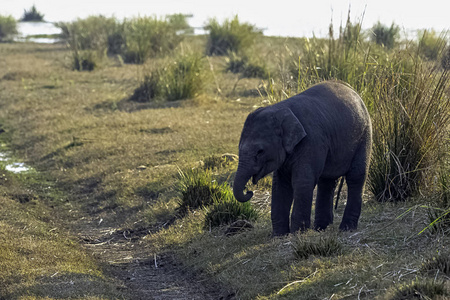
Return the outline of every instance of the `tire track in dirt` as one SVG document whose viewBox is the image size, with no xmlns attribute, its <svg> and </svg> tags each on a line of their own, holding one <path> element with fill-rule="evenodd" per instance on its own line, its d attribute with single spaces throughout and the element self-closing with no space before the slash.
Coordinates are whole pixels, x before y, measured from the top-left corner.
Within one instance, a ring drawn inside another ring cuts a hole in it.
<svg viewBox="0 0 450 300">
<path fill-rule="evenodd" d="M 218 284 L 215 284 L 200 274 L 195 274 L 178 263 L 173 255 L 169 253 L 161 254 L 156 256 L 147 252 L 140 238 L 147 233 L 143 232 L 122 231 L 112 228 L 96 228 L 91 224 L 78 235 L 87 249 L 102 265 L 107 273 L 118 280 L 120 284 L 117 288 L 131 299 L 143 300 L 148 299 L 160 300 L 173 299 L 182 300 L 186 299 L 227 300 L 236 299 L 235 294 L 229 292 Z"/>
</svg>

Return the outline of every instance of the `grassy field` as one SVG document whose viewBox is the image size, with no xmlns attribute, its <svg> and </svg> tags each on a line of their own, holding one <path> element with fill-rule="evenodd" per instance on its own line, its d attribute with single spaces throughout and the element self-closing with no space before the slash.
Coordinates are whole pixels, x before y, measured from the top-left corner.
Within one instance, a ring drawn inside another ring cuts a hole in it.
<svg viewBox="0 0 450 300">
<path fill-rule="evenodd" d="M 422 231 L 431 221 L 427 207 L 434 205 L 437 194 L 428 190 L 400 202 L 379 203 L 367 190 L 358 232 L 340 233 L 337 228 L 346 202 L 341 201 L 335 215 L 335 224 L 325 232 L 312 232 L 275 239 L 271 238 L 270 209 L 270 178 L 257 186 L 252 205 L 259 211 L 259 219 L 251 223 L 254 228 L 232 236 L 226 235 L 227 226 L 211 228 L 204 222 L 208 209 L 199 208 L 180 214 L 178 208 L 182 192 L 179 172 L 213 163 L 212 177 L 219 182 L 232 182 L 237 163 L 232 161 L 226 164 L 216 163 L 224 153 L 237 154 L 240 132 L 247 114 L 277 95 L 278 81 L 261 85 L 261 80 L 227 72 L 227 58 L 219 56 L 203 57 L 207 85 L 192 99 L 173 101 L 138 102 L 129 100 L 149 70 L 158 65 L 160 57 L 140 65 L 128 65 L 113 56 L 92 72 L 71 71 L 71 52 L 63 45 L 0 44 L 0 119 L 3 142 L 16 158 L 32 166 L 38 174 L 14 175 L 1 169 L 0 266 L 0 298 L 39 299 L 84 298 L 98 299 L 133 298 L 132 294 L 120 290 L 127 283 L 110 271 L 108 260 L 99 259 L 78 237 L 92 231 L 112 228 L 123 235 L 140 232 L 126 247 L 139 247 L 138 258 L 152 261 L 170 252 L 185 270 L 201 275 L 206 285 L 212 284 L 230 291 L 230 297 L 241 299 L 407 299 L 415 293 L 425 299 L 448 299 L 450 290 L 449 231 Z M 262 37 L 254 47 L 272 73 L 290 68 L 287 62 L 306 40 Z M 185 40 L 182 45 L 196 49 L 206 46 L 206 39 L 197 36 L 194 41 Z M 145 281 L 133 288 L 145 290 Z"/>
</svg>

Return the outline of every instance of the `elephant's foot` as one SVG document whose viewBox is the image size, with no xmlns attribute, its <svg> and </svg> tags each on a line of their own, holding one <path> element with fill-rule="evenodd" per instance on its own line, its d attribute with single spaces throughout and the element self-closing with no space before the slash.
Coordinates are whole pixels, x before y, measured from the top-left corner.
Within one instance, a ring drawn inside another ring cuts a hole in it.
<svg viewBox="0 0 450 300">
<path fill-rule="evenodd" d="M 315 223 L 314 228 L 317 231 L 323 231 L 328 227 L 329 223 L 321 222 L 317 222 L 319 223 Z"/>
<path fill-rule="evenodd" d="M 343 220 L 340 225 L 339 228 L 341 231 L 353 231 L 357 229 L 357 221 L 355 222 Z"/>
</svg>

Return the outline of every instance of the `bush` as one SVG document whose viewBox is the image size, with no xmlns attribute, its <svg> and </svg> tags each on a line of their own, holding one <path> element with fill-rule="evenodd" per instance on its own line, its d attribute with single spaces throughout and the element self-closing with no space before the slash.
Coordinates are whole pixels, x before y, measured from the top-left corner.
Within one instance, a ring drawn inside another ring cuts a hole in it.
<svg viewBox="0 0 450 300">
<path fill-rule="evenodd" d="M 11 16 L 4 16 L 0 15 L 0 41 L 4 41 L 8 39 L 13 35 L 17 34 L 18 33 L 17 28 L 17 23 L 15 19 Z"/>
<path fill-rule="evenodd" d="M 164 20 L 157 19 L 156 17 L 139 17 L 124 21 L 125 50 L 123 54 L 125 63 L 143 63 L 150 57 L 171 51 L 181 42 L 182 36 L 177 34 L 177 31 L 180 30 L 180 17 L 176 18 L 172 16 Z"/>
<path fill-rule="evenodd" d="M 399 37 L 400 27 L 392 23 L 390 27 L 388 27 L 378 22 L 377 24 L 372 27 L 372 35 L 371 37 L 372 41 L 379 45 L 383 46 L 389 49 L 392 49 L 395 45 Z"/>
<path fill-rule="evenodd" d="M 172 101 L 177 100 L 192 98 L 196 96 L 202 90 L 204 82 L 203 71 L 203 64 L 200 56 L 196 54 L 183 54 L 176 56 L 174 60 L 168 60 L 164 66 L 156 69 L 148 75 L 144 77 L 144 80 L 131 97 L 130 100 L 145 102 L 161 99 Z"/>
<path fill-rule="evenodd" d="M 223 193 L 214 195 L 212 205 L 205 207 L 206 211 L 205 220 L 205 228 L 218 227 L 224 225 L 228 225 L 239 220 L 253 221 L 257 220 L 259 216 L 259 212 L 252 206 L 250 202 L 240 203 L 236 201 L 230 188 L 227 184 L 224 187 Z"/>
<path fill-rule="evenodd" d="M 44 15 L 37 11 L 37 10 L 34 4 L 30 9 L 31 10 L 24 10 L 24 13 L 20 21 L 25 22 L 40 22 L 44 21 Z"/>
<path fill-rule="evenodd" d="M 98 63 L 98 59 L 96 54 L 94 51 L 86 50 L 84 51 L 75 51 L 73 52 L 72 63 L 72 70 L 83 71 L 92 71 L 97 67 Z"/>
<path fill-rule="evenodd" d="M 294 255 L 299 259 L 308 259 L 310 255 L 321 256 L 331 256 L 341 254 L 343 249 L 341 242 L 334 236 L 312 235 L 299 235 L 294 245 Z"/>
<path fill-rule="evenodd" d="M 220 185 L 213 179 L 212 174 L 209 170 L 192 169 L 184 172 L 179 169 L 179 173 L 181 197 L 178 210 L 180 214 L 184 214 L 190 210 L 192 210 L 205 207 L 213 203 L 215 198 L 222 198 L 227 192 L 229 188 L 224 184 Z"/>
<path fill-rule="evenodd" d="M 211 19 L 205 27 L 206 30 L 209 30 L 209 33 L 206 51 L 207 55 L 224 55 L 230 52 L 235 52 L 239 53 L 253 45 L 254 41 L 258 36 L 262 35 L 262 31 L 249 23 L 240 23 L 236 15 L 232 20 L 227 19 L 220 25 L 216 19 Z"/>
<path fill-rule="evenodd" d="M 379 201 L 393 201 L 406 200 L 409 196 L 413 195 L 429 183 L 436 173 L 436 167 L 445 153 L 444 141 L 450 124 L 449 114 L 450 110 L 450 100 L 447 91 L 450 84 L 450 71 L 441 72 L 436 68 L 431 68 L 419 58 L 417 54 L 412 54 L 406 50 L 392 58 L 390 65 L 380 66 L 377 79 L 370 88 L 370 93 L 373 98 L 373 112 L 372 116 L 373 130 L 373 151 L 371 167 L 369 171 L 369 188 Z"/>
</svg>

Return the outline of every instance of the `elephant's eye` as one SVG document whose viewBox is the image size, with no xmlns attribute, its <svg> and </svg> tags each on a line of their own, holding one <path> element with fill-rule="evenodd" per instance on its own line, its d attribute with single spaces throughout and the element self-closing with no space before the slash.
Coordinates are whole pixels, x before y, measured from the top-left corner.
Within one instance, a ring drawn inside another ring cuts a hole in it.
<svg viewBox="0 0 450 300">
<path fill-rule="evenodd" d="M 259 157 L 264 154 L 264 150 L 262 149 L 261 149 L 257 151 L 257 156 Z"/>
</svg>

